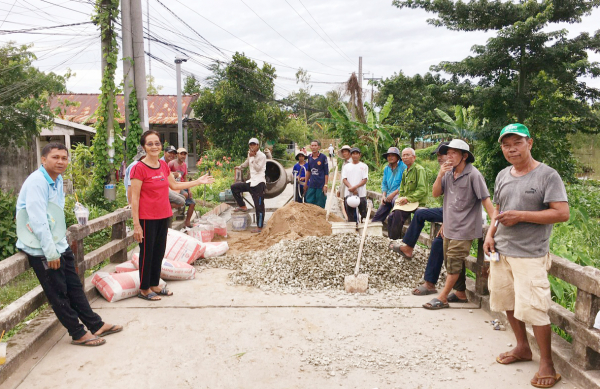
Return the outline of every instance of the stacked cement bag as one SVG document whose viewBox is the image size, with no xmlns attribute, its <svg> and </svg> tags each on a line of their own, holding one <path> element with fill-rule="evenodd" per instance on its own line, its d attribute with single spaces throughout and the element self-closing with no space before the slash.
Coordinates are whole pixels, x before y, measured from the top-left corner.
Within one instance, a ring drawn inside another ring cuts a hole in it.
<svg viewBox="0 0 600 389">
<path fill-rule="evenodd" d="M 140 281 L 139 272 L 136 271 L 132 272 L 118 273 L 97 272 L 92 279 L 92 283 L 106 300 L 110 302 L 116 302 L 131 297 L 135 297 L 139 293 L 140 287 Z M 166 282 L 160 280 L 159 286 L 162 287 L 166 286 Z"/>
</svg>

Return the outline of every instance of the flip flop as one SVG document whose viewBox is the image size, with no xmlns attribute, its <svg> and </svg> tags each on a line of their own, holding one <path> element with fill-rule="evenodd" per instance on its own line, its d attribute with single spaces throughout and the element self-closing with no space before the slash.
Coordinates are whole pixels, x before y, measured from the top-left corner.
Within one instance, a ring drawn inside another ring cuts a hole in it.
<svg viewBox="0 0 600 389">
<path fill-rule="evenodd" d="M 120 332 L 124 329 L 123 328 L 122 326 L 114 325 L 108 330 L 103 332 L 102 333 L 97 335 L 95 333 L 94 335 L 98 337 L 103 337 L 112 334 Z"/>
<path fill-rule="evenodd" d="M 461 299 L 454 293 L 450 293 L 447 299 L 449 303 L 467 303 L 469 302 L 468 299 Z"/>
<path fill-rule="evenodd" d="M 79 341 L 73 340 L 72 339 L 71 344 L 76 345 L 87 347 L 95 347 L 100 346 L 106 343 L 106 340 L 101 338 L 97 336 L 94 337 L 83 341 Z M 98 341 L 98 340 L 102 341 L 94 344 L 90 342 Z"/>
<path fill-rule="evenodd" d="M 496 362 L 500 364 L 507 365 L 520 362 L 525 362 L 532 361 L 531 357 L 530 359 L 521 358 L 513 354 L 509 353 L 505 353 L 504 357 L 501 355 L 496 358 Z M 503 362 L 502 360 L 507 358 L 512 358 L 512 360 L 508 362 Z"/>
<path fill-rule="evenodd" d="M 247 212 L 248 210 L 247 208 L 245 209 L 239 207 L 235 207 L 237 208 L 234 208 L 233 212 Z"/>
<path fill-rule="evenodd" d="M 251 232 L 252 233 L 261 233 L 262 229 L 254 228 L 256 229 L 252 229 Z"/>
<path fill-rule="evenodd" d="M 412 294 L 417 296 L 421 296 L 433 294 L 437 293 L 437 290 L 435 289 L 431 290 L 424 286 L 424 285 L 420 285 L 412 291 Z M 450 301 L 450 298 L 447 300 Z"/>
<path fill-rule="evenodd" d="M 561 380 L 561 375 L 557 373 L 553 376 L 541 376 L 536 372 L 534 377 L 535 378 L 530 381 L 531 385 L 537 388 L 550 388 L 552 387 Z M 546 385 L 538 384 L 537 385 L 537 381 L 540 379 L 554 379 L 554 383 Z"/>
<path fill-rule="evenodd" d="M 442 301 L 436 298 L 432 299 L 432 300 L 425 304 L 423 304 L 423 308 L 430 310 L 438 310 L 448 308 L 451 306 L 447 303 L 442 302 Z"/>
<path fill-rule="evenodd" d="M 167 288 L 166 286 L 162 288 L 161 291 L 157 292 L 153 292 L 156 293 L 157 295 L 168 296 L 173 296 L 173 292 L 170 292 Z"/>
<path fill-rule="evenodd" d="M 137 296 L 139 298 L 150 301 L 160 301 L 160 297 L 159 299 L 154 299 L 154 297 L 158 297 L 158 294 L 154 292 L 150 292 L 148 295 L 144 295 L 140 292 Z"/>
<path fill-rule="evenodd" d="M 397 245 L 395 242 L 391 242 L 389 246 L 389 249 L 399 254 L 404 258 L 408 260 L 412 260 L 412 256 L 410 256 L 406 255 L 403 251 L 400 250 L 400 247 L 403 245 L 399 243 Z"/>
</svg>

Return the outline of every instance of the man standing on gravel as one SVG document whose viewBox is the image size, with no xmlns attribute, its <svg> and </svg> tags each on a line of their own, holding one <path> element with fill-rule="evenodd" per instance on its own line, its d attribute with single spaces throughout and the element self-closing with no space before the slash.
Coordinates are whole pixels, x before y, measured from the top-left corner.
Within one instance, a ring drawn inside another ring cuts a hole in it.
<svg viewBox="0 0 600 389">
<path fill-rule="evenodd" d="M 401 156 L 402 160 L 407 167 L 406 171 L 403 174 L 398 197 L 392 210 L 392 214 L 388 220 L 388 234 L 390 239 L 395 240 L 401 238 L 402 229 L 405 222 L 410 216 L 410 214 L 416 210 L 420 204 L 424 202 L 427 196 L 426 171 L 422 166 L 416 163 L 416 155 L 414 149 L 410 148 L 405 148 L 402 152 Z"/>
<path fill-rule="evenodd" d="M 382 157 L 388 160 L 388 165 L 384 169 L 383 177 L 381 185 L 382 192 L 381 203 L 375 215 L 372 220 L 374 222 L 382 222 L 387 218 L 393 207 L 399 191 L 403 173 L 406 169 L 406 165 L 400 160 L 401 154 L 397 147 L 390 147 L 387 152 Z"/>
<path fill-rule="evenodd" d="M 253 199 L 256 215 L 257 228 L 250 231 L 253 233 L 260 233 L 263 227 L 265 214 L 264 195 L 266 188 L 266 163 L 267 159 L 265 154 L 259 150 L 259 142 L 257 138 L 251 138 L 249 141 L 249 149 L 248 156 L 245 162 L 240 165 L 235 167 L 235 169 L 241 169 L 249 167 L 250 173 L 250 179 L 246 182 L 239 182 L 231 185 L 232 193 L 238 206 L 235 210 L 246 212 L 247 208 L 244 202 L 243 196 L 243 192 L 250 192 Z"/>
<path fill-rule="evenodd" d="M 328 178 L 329 174 L 328 159 L 324 154 L 320 153 L 320 142 L 317 140 L 312 140 L 310 145 L 312 153 L 308 158 L 306 180 L 309 184 L 305 197 L 305 202 L 311 204 L 317 205 L 325 209 Z"/>
<path fill-rule="evenodd" d="M 437 297 L 422 306 L 426 309 L 434 310 L 449 308 L 448 297 L 463 270 L 472 245 L 472 241 L 483 237 L 481 208 L 482 204 L 489 215 L 493 215 L 493 206 L 490 199 L 490 195 L 482 175 L 472 164 L 475 159 L 466 142 L 455 138 L 447 145 L 440 147 L 440 154 L 447 154 L 447 160 L 441 167 L 433 186 L 432 194 L 435 198 L 444 195 L 443 210 L 444 224 L 442 228 L 443 244 L 447 275 L 445 286 Z"/>
<path fill-rule="evenodd" d="M 361 155 L 360 149 L 355 147 L 351 151 L 351 158 L 352 162 L 345 165 L 342 169 L 341 177 L 343 185 L 346 187 L 346 196 L 344 200 L 344 205 L 349 222 L 358 222 L 357 211 L 360 213 L 361 219 L 365 219 L 367 212 L 367 194 L 366 185 L 368 178 L 368 166 L 364 163 L 360 161 Z M 354 195 L 358 196 L 360 200 L 358 207 L 354 208 L 349 206 L 347 202 L 348 197 Z"/>
<path fill-rule="evenodd" d="M 498 356 L 496 360 L 500 365 L 532 360 L 532 353 L 527 338 L 526 323 L 531 325 L 540 351 L 540 368 L 530 383 L 535 387 L 550 388 L 562 378 L 554 369 L 551 353 L 551 328 L 548 312 L 551 301 L 550 286 L 547 273 L 551 266 L 549 251 L 549 240 L 554 223 L 564 222 L 569 220 L 569 207 L 565 187 L 558 173 L 550 167 L 533 159 L 531 152 L 533 141 L 526 126 L 516 123 L 503 127 L 499 139 L 504 156 L 511 165 L 500 172 L 495 181 L 495 199 L 496 206 L 484 245 L 484 253 L 499 256 L 498 261 L 492 260 L 490 264 L 489 292 L 491 311 L 505 311 L 517 341 L 515 348 Z"/>
</svg>

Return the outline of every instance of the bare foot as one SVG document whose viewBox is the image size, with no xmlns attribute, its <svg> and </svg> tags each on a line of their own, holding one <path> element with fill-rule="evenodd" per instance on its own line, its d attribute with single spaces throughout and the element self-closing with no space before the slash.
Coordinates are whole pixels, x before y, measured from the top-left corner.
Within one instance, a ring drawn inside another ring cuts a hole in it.
<svg viewBox="0 0 600 389">
<path fill-rule="evenodd" d="M 467 296 L 465 292 L 463 291 L 454 291 L 454 293 L 459 299 L 463 300 L 467 299 Z"/>
<path fill-rule="evenodd" d="M 407 245 L 403 245 L 399 247 L 399 250 L 403 253 L 408 257 L 412 257 L 413 253 L 413 248 Z"/>
<path fill-rule="evenodd" d="M 532 384 L 536 383 L 541 386 L 554 385 L 560 379 L 560 375 L 557 375 L 553 365 L 552 361 L 546 362 L 540 361 L 540 367 L 538 371 L 534 377 L 531 381 Z"/>
</svg>

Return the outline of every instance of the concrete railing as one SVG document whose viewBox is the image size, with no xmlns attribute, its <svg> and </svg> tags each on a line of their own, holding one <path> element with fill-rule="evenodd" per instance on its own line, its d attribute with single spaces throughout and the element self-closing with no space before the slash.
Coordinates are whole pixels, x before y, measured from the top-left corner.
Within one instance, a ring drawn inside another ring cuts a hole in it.
<svg viewBox="0 0 600 389">
<path fill-rule="evenodd" d="M 593 328 L 594 320 L 600 308 L 600 270 L 589 266 L 581 266 L 561 257 L 551 255 L 553 265 L 548 273 L 578 288 L 574 311 L 573 313 L 553 301 L 549 312 L 551 323 L 566 332 L 572 339 L 570 343 L 553 333 L 553 360 L 559 372 L 582 387 L 600 389 L 600 331 Z M 475 282 L 469 279 L 467 283 L 467 291 L 470 301 L 475 302 L 495 317 L 503 319 L 506 323 L 506 317 L 504 313 L 491 312 L 489 304 L 488 277 L 489 263 L 484 261 L 483 244 L 483 239 L 478 239 L 478 245 L 477 256 L 468 258 L 466 265 L 475 275 Z M 441 225 L 433 225 L 429 234 L 421 233 L 419 240 L 429 248 Z M 528 327 L 528 335 L 531 347 L 538 352 L 537 346 L 532 330 Z M 372 199 L 379 199 L 382 194 L 372 191 L 368 191 L 368 197 Z M 488 226 L 483 226 L 483 237 L 487 232 Z"/>
</svg>

